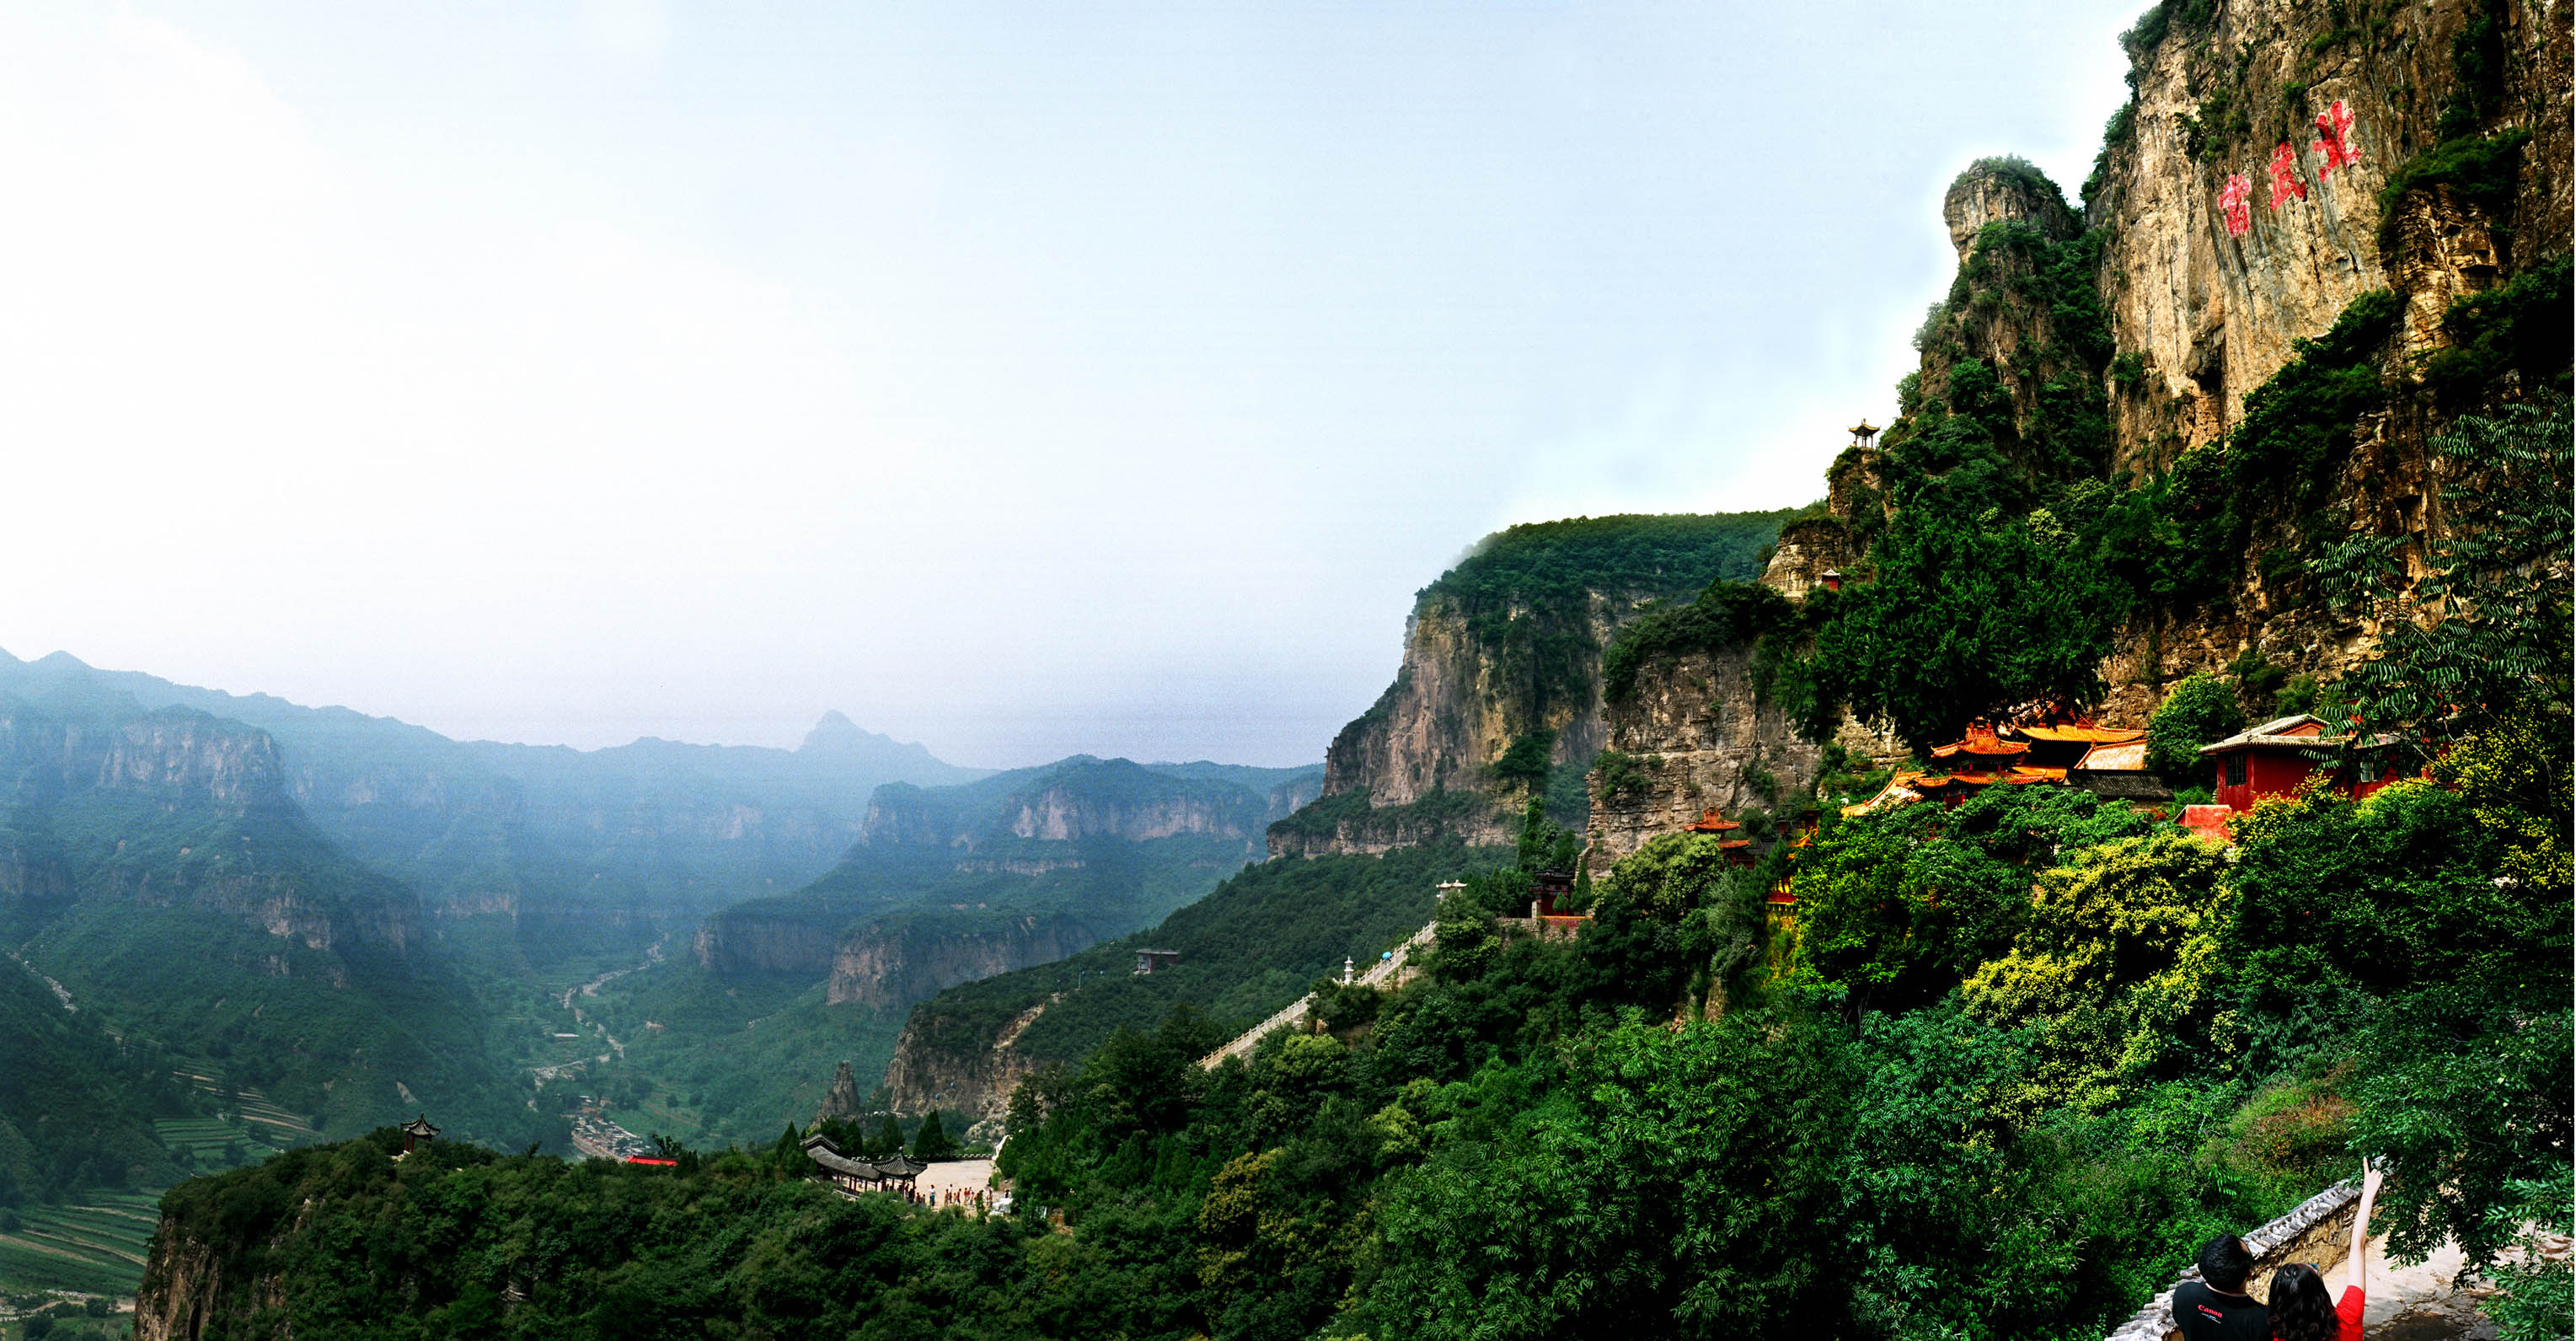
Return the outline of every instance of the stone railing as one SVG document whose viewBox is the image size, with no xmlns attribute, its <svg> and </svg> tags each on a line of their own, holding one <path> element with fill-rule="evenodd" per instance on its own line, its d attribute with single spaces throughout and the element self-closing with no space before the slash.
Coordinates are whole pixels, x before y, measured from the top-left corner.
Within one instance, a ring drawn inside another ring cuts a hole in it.
<svg viewBox="0 0 2576 1341">
<path fill-rule="evenodd" d="M 1436 938 L 1436 923 L 1427 924 L 1354 980 L 1355 984 L 1391 990 L 1399 989 L 1407 980 L 1406 967 L 1411 954 L 1432 944 Z M 1260 1039 L 1275 1029 L 1302 1021 L 1308 1013 L 1312 1000 L 1310 995 L 1300 998 L 1262 1022 L 1201 1059 L 1199 1064 L 1205 1069 L 1214 1069 L 1230 1056 L 1248 1056 Z"/>
<path fill-rule="evenodd" d="M 2295 1260 L 2312 1264 L 2322 1273 L 2330 1272 L 2347 1257 L 2360 1188 L 2349 1180 L 2326 1189 L 2278 1219 L 2242 1236 L 2256 1263 L 2245 1288 L 2257 1300 L 2266 1300 L 2271 1275 L 2279 1267 Z M 2174 1291 L 2183 1282 L 2201 1278 L 2197 1265 L 2187 1269 L 2145 1308 L 2109 1333 L 2105 1341 L 2179 1341 L 2181 1334 L 2170 1313 Z"/>
</svg>

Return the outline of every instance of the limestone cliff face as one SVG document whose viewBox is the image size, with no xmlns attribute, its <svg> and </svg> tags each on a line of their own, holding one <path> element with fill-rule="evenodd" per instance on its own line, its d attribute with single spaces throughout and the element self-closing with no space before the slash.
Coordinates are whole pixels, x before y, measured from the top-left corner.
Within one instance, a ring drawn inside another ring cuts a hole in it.
<svg viewBox="0 0 2576 1341">
<path fill-rule="evenodd" d="M 1635 692 L 1612 708 L 1609 747 L 1634 762 L 1624 769 L 1595 769 L 1588 780 L 1592 799 L 1587 860 L 1597 872 L 1604 870 L 1657 835 L 1682 830 L 1713 806 L 1732 816 L 1757 808 L 1766 810 L 1812 786 L 1820 766 L 1820 747 L 1802 739 L 1784 712 L 1756 696 L 1749 648 L 1717 653 L 1692 653 L 1641 671 Z"/>
<path fill-rule="evenodd" d="M 2088 222 L 2107 238 L 2098 285 L 2122 365 L 2107 382 L 2115 431 L 2114 477 L 2169 466 L 2184 450 L 2219 440 L 2243 418 L 2245 397 L 2296 356 L 2294 341 L 2321 335 L 2358 295 L 2393 289 L 2406 305 L 2381 371 L 2400 386 L 2424 356 L 2450 343 L 2441 318 L 2456 299 L 2491 287 L 2520 266 L 2569 247 L 2569 16 L 2565 7 L 2449 0 L 2391 10 L 2368 32 L 2338 26 L 2345 11 L 2321 0 L 2254 0 L 2224 6 L 2206 32 L 2174 32 L 2138 56 L 2129 133 L 2107 145 L 2088 203 Z M 2378 630 L 2322 611 L 2307 592 L 2264 573 L 2262 553 L 2299 547 L 2295 536 L 2257 533 L 2225 603 L 2148 619 L 2125 630 L 2103 673 L 2113 690 L 2101 713 L 2112 724 L 2142 725 L 2173 677 L 2219 667 L 2248 648 L 2289 669 L 2331 679 L 2364 656 Z M 2426 457 L 2426 406 L 2403 395 L 2359 424 L 2331 506 L 2358 527 L 2424 538 L 2447 529 Z M 2445 185 L 2404 192 L 2383 227 L 2380 195 L 2394 173 L 2445 135 L 2529 133 L 2509 206 L 2492 210 Z M 2472 102 L 2454 65 L 2454 46 L 2481 17 L 2493 24 L 2499 76 L 2487 114 L 2438 126 L 2444 110 Z M 2229 197 L 2239 185 L 2247 193 L 2231 219 Z"/>
<path fill-rule="evenodd" d="M 2295 342 L 2323 335 L 2359 295 L 2386 288 L 2403 299 L 2404 314 L 2380 359 L 2391 405 L 2358 424 L 2325 511 L 2343 525 L 2426 538 L 2447 526 L 2426 458 L 2427 405 L 2404 390 L 2420 357 L 2447 342 L 2441 319 L 2452 303 L 2569 246 L 2569 16 L 2566 8 L 2490 0 L 2443 0 L 2376 13 L 2361 27 L 2333 0 L 2229 0 L 2196 29 L 2163 5 L 2133 40 L 2135 103 L 2113 122 L 2080 225 L 2045 179 L 2017 160 L 1985 160 L 1962 175 L 1945 199 L 1944 223 L 1961 259 L 1960 279 L 1918 337 L 1922 365 L 1901 390 L 1906 412 L 1951 394 L 1961 365 L 1976 359 L 2011 402 L 2004 448 L 2039 476 L 2132 482 L 2225 435 L 2243 419 L 2245 399 L 2299 354 Z M 1607 742 L 1635 762 L 1591 779 L 1596 864 L 1685 825 L 1704 808 L 1760 806 L 1763 774 L 1787 789 L 1805 784 L 1817 758 L 1754 699 L 1740 654 L 1692 655 L 1641 669 L 1636 697 L 1612 708 Z M 2331 679 L 2367 653 L 2377 630 L 2323 610 L 2295 563 L 2266 566 L 2264 556 L 2300 553 L 2296 518 L 2262 514 L 2228 591 L 2203 605 L 2145 615 L 2120 630 L 2101 674 L 2111 689 L 2098 714 L 2109 725 L 2143 725 L 2172 679 L 2255 650 L 2274 666 Z M 1829 517 L 1784 529 L 1764 581 L 1799 600 L 1834 566 L 1866 581 L 1869 538 L 1892 513 L 1889 478 L 1910 426 L 1901 418 L 1881 445 L 1848 449 L 1830 471 Z M 2443 138 L 2529 133 L 2509 203 L 2480 203 L 2446 185 L 2402 191 L 2384 219 L 2380 196 L 2395 172 Z M 2036 270 L 2099 246 L 2094 282 L 2109 335 L 2033 296 L 2065 280 Z M 2107 454 L 2069 438 L 2052 448 L 2042 395 L 2070 405 L 2098 390 L 2109 425 Z M 2475 98 L 2464 92 L 2455 47 L 2478 22 L 2492 23 L 2494 86 Z M 1898 743 L 1848 725 L 1839 744 L 1884 758 Z"/>
<path fill-rule="evenodd" d="M 155 1230 L 148 1251 L 144 1278 L 138 1289 L 132 1327 L 137 1341 L 196 1341 L 214 1313 L 218 1295 L 235 1287 L 224 1278 L 214 1246 L 193 1236 L 185 1235 L 166 1218 Z M 274 1303 L 283 1304 L 283 1281 L 275 1281 L 265 1290 Z"/>
<path fill-rule="evenodd" d="M 729 910 L 709 918 L 699 929 L 693 941 L 693 954 L 698 963 L 722 976 L 757 974 L 820 977 L 831 972 L 842 933 L 837 925 L 805 918 L 737 914 Z"/>
<path fill-rule="evenodd" d="M 2244 398 L 2293 357 L 2292 341 L 2321 334 L 2353 298 L 2372 289 L 2397 288 L 2409 301 L 2401 354 L 2415 354 L 2441 341 L 2440 316 L 2454 298 L 2492 285 L 2514 248 L 2533 258 L 2568 248 L 2568 16 L 2565 7 L 2449 0 L 2394 7 L 2359 30 L 2332 0 L 2231 0 L 2206 32 L 2170 32 L 2138 58 L 2127 131 L 2108 146 L 2088 203 L 2088 223 L 2108 231 L 2100 284 L 2118 348 L 2136 371 L 2112 388 L 2120 467 L 2168 465 L 2182 449 L 2216 440 L 2242 417 Z M 2382 251 L 2378 195 L 2398 166 L 2436 142 L 2439 111 L 2459 93 L 2453 43 L 2484 10 L 2498 23 L 2506 74 L 2501 98 L 2477 131 L 2531 130 L 2514 217 L 2497 218 L 2445 188 L 2418 192 L 2401 202 L 2396 248 Z M 2247 195 L 2231 221 L 2230 182 L 2241 175 Z M 2286 147 L 2288 170 L 2277 193 L 2273 165 Z"/>
<path fill-rule="evenodd" d="M 931 997 L 947 987 L 1062 959 L 1096 943 L 1096 934 L 1071 917 L 1027 915 L 989 926 L 962 927 L 940 923 L 866 926 L 842 941 L 832 957 L 826 991 L 827 1004 L 853 1003 L 881 1009 L 902 1008 Z"/>
<path fill-rule="evenodd" d="M 1364 789 L 1374 807 L 1410 806 L 1440 792 L 1479 792 L 1491 785 L 1491 766 L 1519 737 L 1541 731 L 1556 733 L 1550 762 L 1587 759 L 1602 747 L 1604 739 L 1598 694 L 1552 696 L 1533 692 L 1531 668 L 1487 645 L 1463 610 L 1435 593 L 1418 605 L 1409 623 L 1397 679 L 1373 708 L 1339 732 L 1327 753 L 1323 796 Z M 1621 613 L 1610 597 L 1588 592 L 1581 610 L 1565 612 L 1595 649 L 1605 644 Z M 1509 842 L 1515 820 L 1495 811 L 1468 820 L 1457 832 L 1471 843 Z M 1588 670 L 1597 679 L 1597 651 Z"/>
<path fill-rule="evenodd" d="M 1848 525 L 1836 515 L 1799 521 L 1783 527 L 1760 580 L 1794 600 L 1823 584 L 1827 572 L 1847 572 L 1857 565 L 1858 550 Z"/>
<path fill-rule="evenodd" d="M 955 1023 L 925 1011 L 915 1012 L 898 1041 L 886 1078 L 892 1108 L 901 1113 L 925 1113 L 935 1109 L 969 1114 L 980 1120 L 1004 1116 L 1013 1089 L 1039 1065 L 1012 1046 L 1020 1035 L 1044 1012 L 1047 1003 L 1042 1002 L 1013 1019 L 996 1038 L 987 1040 L 951 1040 L 941 1034 Z"/>
<path fill-rule="evenodd" d="M 1320 797 L 1268 831 L 1272 856 L 1373 853 L 1443 838 L 1490 846 L 1512 842 L 1528 799 L 1542 794 L 1561 823 L 1577 823 L 1571 786 L 1607 742 L 1601 687 L 1602 657 L 1618 630 L 1660 601 L 1692 600 L 1714 580 L 1744 580 L 1760 574 L 1765 548 L 1797 512 L 1608 517 L 1519 525 L 1488 537 L 1416 597 L 1394 682 L 1365 713 L 1345 726 L 1328 749 Z"/>
<path fill-rule="evenodd" d="M 57 897 L 71 894 L 160 906 L 187 905 L 236 916 L 272 936 L 323 951 L 361 946 L 403 954 L 420 938 L 418 901 L 398 884 L 347 862 L 316 832 L 288 794 L 276 744 L 264 731 L 183 709 L 111 714 L 63 713 L 0 701 L 0 768 L 25 819 L 21 836 L 0 859 L 0 886 Z M 130 814 L 136 804 L 171 821 L 93 852 L 72 843 L 25 839 L 24 830 L 42 834 L 66 811 Z"/>
</svg>

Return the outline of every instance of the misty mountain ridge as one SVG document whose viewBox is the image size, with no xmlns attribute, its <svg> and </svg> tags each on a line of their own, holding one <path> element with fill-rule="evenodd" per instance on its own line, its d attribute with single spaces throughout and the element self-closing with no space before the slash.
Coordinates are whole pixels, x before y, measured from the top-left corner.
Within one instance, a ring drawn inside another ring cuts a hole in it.
<svg viewBox="0 0 2576 1341">
<path fill-rule="evenodd" d="M 388 742 L 402 736 L 421 746 L 444 745 L 478 753 L 497 762 L 524 753 L 550 757 L 569 756 L 606 763 L 646 762 L 658 768 L 693 751 L 739 760 L 768 756 L 810 756 L 863 763 L 908 780 L 934 785 L 975 780 L 995 770 L 953 765 L 936 757 L 926 746 L 863 729 L 839 709 L 826 710 L 794 751 L 766 746 L 701 744 L 643 735 L 628 744 L 584 750 L 569 746 L 451 738 L 430 728 L 337 705 L 309 706 L 261 691 L 244 694 L 177 683 L 149 673 L 100 669 L 61 649 L 32 660 L 23 660 L 0 648 L 0 687 L 32 701 L 43 701 L 61 690 L 86 685 L 128 693 L 141 707 L 185 706 L 276 731 L 282 722 L 297 735 L 293 722 L 331 723 L 381 733 Z"/>
<path fill-rule="evenodd" d="M 264 730 L 277 744 L 286 790 L 322 832 L 354 858 L 412 884 L 434 918 L 505 914 L 549 947 L 570 931 L 589 938 L 650 939 L 645 924 L 668 914 L 691 918 L 741 899 L 798 888 L 832 868 L 857 838 L 872 793 L 885 782 L 940 786 L 980 780 L 990 773 L 944 763 L 923 747 L 863 730 L 839 711 L 824 715 L 799 749 L 695 744 L 650 738 L 599 750 L 451 739 L 425 727 L 340 707 L 308 707 L 265 693 L 239 694 L 184 685 L 146 673 L 97 669 L 62 651 L 28 662 L 0 651 L 0 690 L 38 703 L 113 711 L 184 707 Z"/>
</svg>

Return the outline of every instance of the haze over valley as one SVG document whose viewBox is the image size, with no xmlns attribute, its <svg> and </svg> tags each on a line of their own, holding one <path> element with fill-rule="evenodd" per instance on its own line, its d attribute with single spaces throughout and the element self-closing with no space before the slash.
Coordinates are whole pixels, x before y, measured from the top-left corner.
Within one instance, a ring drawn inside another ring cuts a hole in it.
<svg viewBox="0 0 2576 1341">
<path fill-rule="evenodd" d="M 0 837 L 0 1341 L 883 1337 L 1450 1341 L 1571 1337 L 2143 1341 L 2222 1314 L 2275 1337 L 2576 1338 L 2576 513 L 2570 8 L 2537 0 L 2227 0 L 1695 8 L 712 5 L 646 0 L 474 9 L 76 1 L 0 13 L 0 407 L 22 503 L 1 535 Z"/>
</svg>

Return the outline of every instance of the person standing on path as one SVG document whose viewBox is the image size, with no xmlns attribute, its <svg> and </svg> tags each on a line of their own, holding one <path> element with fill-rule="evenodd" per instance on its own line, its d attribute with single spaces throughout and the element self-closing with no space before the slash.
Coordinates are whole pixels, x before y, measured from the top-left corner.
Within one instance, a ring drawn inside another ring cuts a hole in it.
<svg viewBox="0 0 2576 1341">
<path fill-rule="evenodd" d="M 2173 1293 L 2172 1315 L 2185 1341 L 2271 1341 L 2270 1317 L 2264 1304 L 2245 1292 L 2244 1286 L 2255 1262 L 2239 1236 L 2221 1233 L 2204 1244 L 2196 1258 L 2202 1279 L 2182 1282 Z"/>
<path fill-rule="evenodd" d="M 2276 1272 L 2269 1292 L 2272 1335 L 2275 1341 L 2361 1341 L 2366 1293 L 2366 1254 L 2369 1218 L 2382 1175 L 2365 1162 L 2348 1260 L 2351 1264 L 2349 1281 L 2339 1303 L 2330 1303 L 2324 1277 L 2311 1263 L 2288 1263 Z"/>
</svg>

